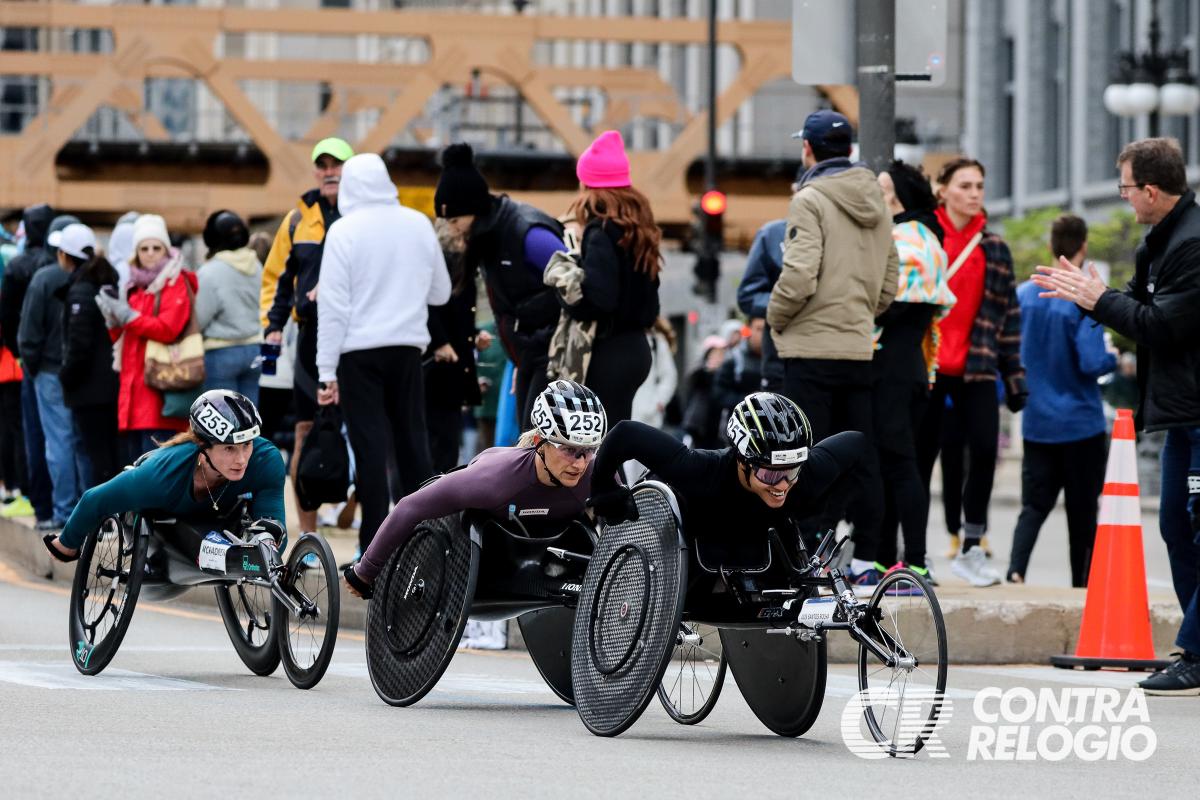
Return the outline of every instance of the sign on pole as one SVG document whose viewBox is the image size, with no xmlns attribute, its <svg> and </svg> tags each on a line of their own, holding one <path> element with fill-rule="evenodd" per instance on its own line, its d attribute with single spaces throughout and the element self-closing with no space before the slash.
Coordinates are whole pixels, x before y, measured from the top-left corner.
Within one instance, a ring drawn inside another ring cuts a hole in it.
<svg viewBox="0 0 1200 800">
<path fill-rule="evenodd" d="M 792 75 L 797 83 L 808 85 L 856 84 L 856 0 L 793 0 Z M 941 86 L 945 80 L 949 0 L 896 0 L 895 68 L 897 79 L 903 82 L 919 80 L 919 85 Z"/>
</svg>

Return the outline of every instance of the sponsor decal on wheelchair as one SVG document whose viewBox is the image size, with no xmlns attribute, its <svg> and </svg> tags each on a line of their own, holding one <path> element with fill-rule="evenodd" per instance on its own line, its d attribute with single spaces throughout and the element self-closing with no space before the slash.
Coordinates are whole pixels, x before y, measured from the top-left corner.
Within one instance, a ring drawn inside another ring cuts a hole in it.
<svg viewBox="0 0 1200 800">
<path fill-rule="evenodd" d="M 529 508 L 520 510 L 517 515 L 520 517 L 527 516 L 546 516 L 549 512 L 549 508 Z"/>
<path fill-rule="evenodd" d="M 1103 687 L 1043 688 L 1039 689 L 987 687 L 975 693 L 972 703 L 973 721 L 967 739 L 967 761 L 1062 761 L 1072 758 L 1084 762 L 1128 760 L 1138 762 L 1148 760 L 1157 750 L 1157 736 L 1151 725 L 1145 693 L 1136 687 L 1126 691 Z M 863 729 L 867 708 L 871 708 L 876 718 L 898 719 L 893 729 L 893 741 L 902 742 L 924 738 L 924 750 L 930 758 L 950 758 L 941 734 L 954 715 L 954 700 L 930 689 L 910 689 L 893 686 L 862 690 L 851 697 L 841 715 L 842 738 L 849 750 L 861 758 L 913 757 L 915 753 L 894 749 L 889 741 L 877 742 Z"/>
<path fill-rule="evenodd" d="M 76 644 L 75 657 L 76 661 L 84 668 L 88 667 L 89 661 L 94 649 L 92 645 L 83 640 L 79 640 Z"/>
<path fill-rule="evenodd" d="M 582 589 L 581 584 L 575 583 L 565 583 L 560 586 L 559 591 L 577 594 L 581 593 Z"/>
<path fill-rule="evenodd" d="M 199 567 L 204 570 L 226 573 L 226 554 L 231 546 L 222 534 L 215 532 L 209 532 L 201 543 L 197 562 Z"/>
<path fill-rule="evenodd" d="M 242 569 L 247 572 L 253 572 L 257 573 L 262 571 L 260 566 L 250 561 L 250 556 L 246 554 L 242 556 Z"/>
</svg>

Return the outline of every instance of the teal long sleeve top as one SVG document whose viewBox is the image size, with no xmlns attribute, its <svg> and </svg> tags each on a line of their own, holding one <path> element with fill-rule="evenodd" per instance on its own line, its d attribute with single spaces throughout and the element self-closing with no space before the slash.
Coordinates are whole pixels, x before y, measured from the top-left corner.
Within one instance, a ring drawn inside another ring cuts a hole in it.
<svg viewBox="0 0 1200 800">
<path fill-rule="evenodd" d="M 96 530 L 103 519 L 114 514 L 155 510 L 188 518 L 223 517 L 231 513 L 240 496 L 250 494 L 250 513 L 254 519 L 268 518 L 276 520 L 286 527 L 283 489 L 286 472 L 281 454 L 267 438 L 259 437 L 254 440 L 252 454 L 243 478 L 213 491 L 218 508 L 214 513 L 209 497 L 195 498 L 192 492 L 193 477 L 199 449 L 195 444 L 184 444 L 152 451 L 136 468 L 126 470 L 111 480 L 85 492 L 61 533 L 61 544 L 71 548 L 79 548 L 89 534 Z"/>
</svg>

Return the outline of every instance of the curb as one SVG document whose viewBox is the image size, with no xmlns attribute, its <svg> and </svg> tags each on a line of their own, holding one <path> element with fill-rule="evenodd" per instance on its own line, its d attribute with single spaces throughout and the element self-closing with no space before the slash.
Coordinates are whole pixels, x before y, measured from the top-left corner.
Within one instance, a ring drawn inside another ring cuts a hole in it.
<svg viewBox="0 0 1200 800">
<path fill-rule="evenodd" d="M 950 659 L 952 664 L 1047 664 L 1051 655 L 1074 653 L 1084 604 L 1085 590 L 1005 586 L 982 589 L 944 585 L 937 590 L 945 621 Z M 56 562 L 46 552 L 37 532 L 16 521 L 0 519 L 0 557 L 18 569 L 60 585 L 70 586 L 75 565 Z M 1155 599 L 1149 606 L 1155 651 L 1162 656 L 1174 649 L 1174 640 L 1182 620 L 1182 610 L 1173 602 Z M 365 628 L 367 604 L 349 594 L 342 585 L 340 629 L 361 631 Z M 828 637 L 830 661 L 837 663 L 857 662 L 857 645 L 846 634 Z M 169 602 L 216 610 L 215 594 L 205 587 L 198 587 Z M 525 650 L 518 625 L 508 625 L 510 650 Z"/>
</svg>

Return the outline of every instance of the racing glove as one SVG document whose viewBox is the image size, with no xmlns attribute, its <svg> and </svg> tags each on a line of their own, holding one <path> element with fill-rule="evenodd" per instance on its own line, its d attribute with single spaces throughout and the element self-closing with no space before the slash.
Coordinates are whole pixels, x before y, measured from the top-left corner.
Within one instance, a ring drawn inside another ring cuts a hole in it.
<svg viewBox="0 0 1200 800">
<path fill-rule="evenodd" d="M 587 504 L 598 517 L 602 518 L 606 525 L 615 525 L 627 521 L 635 521 L 639 519 L 639 512 L 631 491 L 628 487 L 620 486 L 612 490 L 603 492 L 588 499 Z"/>
</svg>

